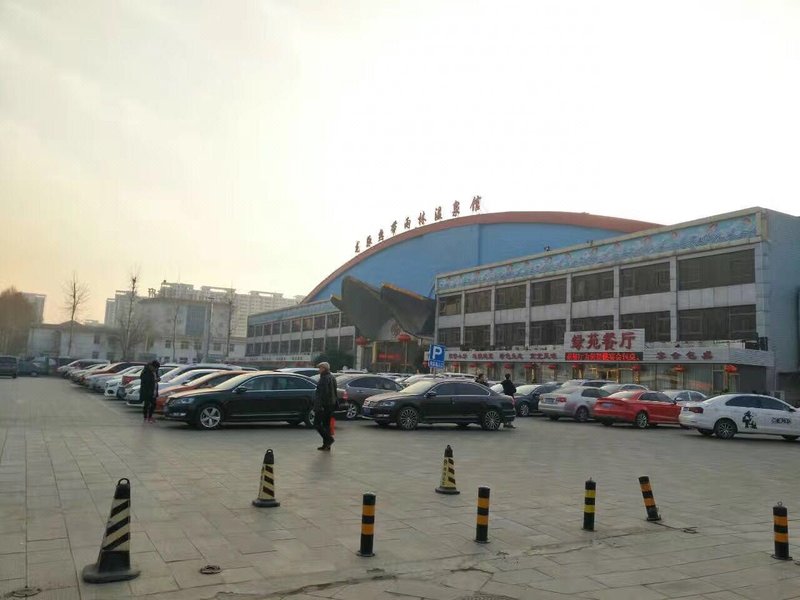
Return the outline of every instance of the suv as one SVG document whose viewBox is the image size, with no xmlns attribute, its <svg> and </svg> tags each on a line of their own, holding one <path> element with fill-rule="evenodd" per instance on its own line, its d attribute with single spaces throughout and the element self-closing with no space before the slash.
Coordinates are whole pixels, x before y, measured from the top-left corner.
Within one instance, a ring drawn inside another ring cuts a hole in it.
<svg viewBox="0 0 800 600">
<path fill-rule="evenodd" d="M 0 376 L 8 376 L 12 378 L 17 378 L 18 372 L 18 361 L 16 357 L 12 356 L 0 356 Z"/>
</svg>

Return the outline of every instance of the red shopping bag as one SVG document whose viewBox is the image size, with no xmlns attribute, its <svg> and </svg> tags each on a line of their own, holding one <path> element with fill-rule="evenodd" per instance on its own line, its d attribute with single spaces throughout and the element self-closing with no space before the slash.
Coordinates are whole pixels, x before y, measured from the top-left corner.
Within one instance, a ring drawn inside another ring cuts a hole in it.
<svg viewBox="0 0 800 600">
<path fill-rule="evenodd" d="M 330 430 L 331 436 L 335 436 L 335 424 L 336 422 L 335 417 L 331 416 L 330 421 Z"/>
</svg>

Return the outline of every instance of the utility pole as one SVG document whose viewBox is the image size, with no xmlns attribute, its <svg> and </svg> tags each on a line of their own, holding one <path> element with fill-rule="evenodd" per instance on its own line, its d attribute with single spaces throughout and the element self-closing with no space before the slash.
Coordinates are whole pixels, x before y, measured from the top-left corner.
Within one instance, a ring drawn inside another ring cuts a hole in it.
<svg viewBox="0 0 800 600">
<path fill-rule="evenodd" d="M 228 308 L 228 316 L 227 331 L 225 352 L 224 354 L 226 361 L 229 357 L 230 351 L 230 342 L 232 326 L 233 315 L 234 305 L 234 290 L 230 290 L 228 294 L 227 302 Z"/>
<path fill-rule="evenodd" d="M 209 302 L 207 329 L 206 349 L 205 356 L 205 362 L 210 362 L 211 342 L 212 337 L 211 334 L 211 329 L 213 318 L 213 305 L 214 307 L 213 297 L 210 296 L 206 298 Z"/>
</svg>

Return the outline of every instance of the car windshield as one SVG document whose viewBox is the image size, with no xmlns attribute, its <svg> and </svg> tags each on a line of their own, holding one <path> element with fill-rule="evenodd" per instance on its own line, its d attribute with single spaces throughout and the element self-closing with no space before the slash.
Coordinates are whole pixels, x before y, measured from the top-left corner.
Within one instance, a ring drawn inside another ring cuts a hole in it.
<svg viewBox="0 0 800 600">
<path fill-rule="evenodd" d="M 425 393 L 435 385 L 443 381 L 440 379 L 424 379 L 412 384 L 400 391 L 401 394 L 420 395 Z"/>
</svg>

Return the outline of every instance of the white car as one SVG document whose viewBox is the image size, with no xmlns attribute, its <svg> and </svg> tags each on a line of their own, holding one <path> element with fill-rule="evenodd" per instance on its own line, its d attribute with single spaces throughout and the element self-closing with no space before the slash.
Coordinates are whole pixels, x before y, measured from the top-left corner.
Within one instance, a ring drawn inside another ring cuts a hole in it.
<svg viewBox="0 0 800 600">
<path fill-rule="evenodd" d="M 579 422 L 587 422 L 592 415 L 594 405 L 598 398 L 609 396 L 609 392 L 598 387 L 582 387 L 564 387 L 540 396 L 538 410 L 551 420 L 555 421 L 562 417 L 572 418 Z"/>
<path fill-rule="evenodd" d="M 162 380 L 158 385 L 158 394 L 161 395 L 176 387 L 184 385 L 192 381 L 208 374 L 223 370 L 232 370 L 230 369 L 204 368 L 187 371 L 174 377 L 166 383 Z M 143 406 L 138 391 L 138 386 L 135 393 L 132 391 L 126 394 L 126 405 L 136 407 Z"/>
<path fill-rule="evenodd" d="M 720 439 L 732 439 L 737 433 L 746 434 L 779 435 L 790 441 L 800 438 L 800 419 L 797 415 L 797 409 L 776 398 L 755 394 L 740 393 L 720 395 L 701 402 L 686 402 L 679 415 L 679 423 L 684 427 L 697 429 L 700 434 L 706 436 L 716 435 Z"/>
<path fill-rule="evenodd" d="M 92 391 L 103 392 L 108 381 L 118 378 L 121 380 L 122 375 L 131 375 L 140 373 L 143 367 L 142 365 L 135 365 L 116 373 L 109 373 L 87 377 L 86 380 L 87 387 Z"/>
<path fill-rule="evenodd" d="M 124 376 L 134 377 L 138 378 L 144 368 L 143 366 L 133 366 L 105 380 L 104 393 L 105 397 L 113 398 L 117 396 L 118 389 L 122 382 Z"/>
</svg>

